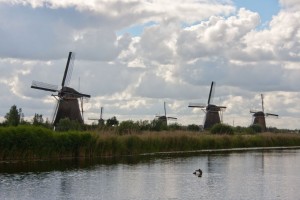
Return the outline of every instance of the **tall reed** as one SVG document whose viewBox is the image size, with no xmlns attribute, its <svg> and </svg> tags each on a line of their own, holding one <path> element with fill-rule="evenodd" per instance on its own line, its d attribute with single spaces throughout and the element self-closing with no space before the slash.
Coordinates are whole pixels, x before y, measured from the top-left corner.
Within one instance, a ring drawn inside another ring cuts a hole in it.
<svg viewBox="0 0 300 200">
<path fill-rule="evenodd" d="M 161 152 L 182 151 L 189 151 L 207 149 L 226 149 L 235 148 L 289 146 L 300 146 L 300 136 L 296 134 L 274 134 L 270 133 L 251 135 L 215 135 L 183 131 L 165 132 L 144 132 L 139 134 L 125 135 L 118 135 L 111 132 L 55 132 L 41 127 L 27 126 L 19 126 L 17 127 L 0 127 L 0 160 L 52 159 L 76 158 L 80 157 L 85 158 L 89 158 L 105 156 L 135 155 L 137 154 Z"/>
</svg>

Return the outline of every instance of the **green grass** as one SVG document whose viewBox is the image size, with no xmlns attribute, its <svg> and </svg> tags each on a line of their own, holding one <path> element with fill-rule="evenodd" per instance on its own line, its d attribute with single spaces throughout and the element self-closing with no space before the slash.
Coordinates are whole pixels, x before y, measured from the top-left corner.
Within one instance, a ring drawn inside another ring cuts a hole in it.
<svg viewBox="0 0 300 200">
<path fill-rule="evenodd" d="M 82 157 L 83 158 L 89 158 L 109 156 L 132 155 L 147 153 L 181 151 L 188 151 L 210 149 L 225 149 L 236 148 L 259 147 L 271 147 L 294 146 L 300 146 L 300 136 L 296 134 L 279 134 L 269 133 L 249 135 L 215 135 L 204 133 L 199 133 L 183 131 L 165 132 L 144 132 L 139 134 L 123 135 L 119 135 L 112 132 L 55 132 L 45 128 L 30 126 L 20 126 L 16 127 L 0 127 L 0 161 L 9 160 L 61 159 Z"/>
</svg>

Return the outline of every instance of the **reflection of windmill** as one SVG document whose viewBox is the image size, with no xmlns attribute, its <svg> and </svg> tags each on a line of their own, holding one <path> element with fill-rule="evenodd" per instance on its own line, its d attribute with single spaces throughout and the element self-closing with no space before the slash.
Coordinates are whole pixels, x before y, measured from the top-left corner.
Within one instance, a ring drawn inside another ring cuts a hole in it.
<svg viewBox="0 0 300 200">
<path fill-rule="evenodd" d="M 257 124 L 261 126 L 264 132 L 266 130 L 266 126 L 265 117 L 271 116 L 278 117 L 278 115 L 276 114 L 268 113 L 264 113 L 264 100 L 263 102 L 264 97 L 262 93 L 261 95 L 262 107 L 262 111 L 256 111 L 250 110 L 250 113 L 253 113 L 253 124 Z"/>
<path fill-rule="evenodd" d="M 55 125 L 59 122 L 60 119 L 67 118 L 78 121 L 79 123 L 83 123 L 83 118 L 81 114 L 83 110 L 80 111 L 79 102 L 78 104 L 78 99 L 84 98 L 90 98 L 90 95 L 80 93 L 74 89 L 66 86 L 69 82 L 71 77 L 73 63 L 74 57 L 72 53 L 73 52 L 69 52 L 68 58 L 61 85 L 62 89 L 58 90 L 58 86 L 45 83 L 41 82 L 33 81 L 31 87 L 31 88 L 48 91 L 53 92 L 57 92 L 57 94 L 53 95 L 57 100 L 57 104 L 54 111 L 52 123 Z M 82 105 L 81 104 L 81 109 L 82 109 Z"/>
<path fill-rule="evenodd" d="M 161 116 L 157 115 L 156 118 L 158 118 L 158 120 L 163 122 L 163 123 L 167 125 L 167 121 L 168 119 L 173 120 L 177 120 L 177 118 L 173 117 L 167 117 L 166 108 L 166 102 L 164 102 L 164 115 L 159 115 Z"/>
<path fill-rule="evenodd" d="M 208 129 L 212 127 L 214 124 L 221 123 L 222 117 L 222 112 L 227 108 L 224 106 L 217 106 L 213 104 L 211 104 L 212 96 L 214 89 L 214 82 L 212 82 L 209 94 L 208 101 L 207 105 L 203 104 L 194 103 L 190 103 L 188 107 L 197 108 L 201 108 L 206 114 L 204 124 L 204 129 Z M 219 112 L 221 112 L 221 120 L 220 117 Z"/>
<path fill-rule="evenodd" d="M 100 126 L 103 126 L 104 125 L 104 121 L 105 121 L 103 118 L 103 107 L 101 107 L 100 116 L 100 118 L 96 119 L 98 118 L 87 118 L 90 120 L 97 120 L 98 122 L 99 127 Z"/>
</svg>

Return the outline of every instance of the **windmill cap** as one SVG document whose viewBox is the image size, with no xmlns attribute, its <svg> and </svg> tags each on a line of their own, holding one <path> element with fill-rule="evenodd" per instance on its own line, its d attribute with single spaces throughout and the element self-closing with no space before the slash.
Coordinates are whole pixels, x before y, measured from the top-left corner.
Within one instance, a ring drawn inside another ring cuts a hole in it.
<svg viewBox="0 0 300 200">
<path fill-rule="evenodd" d="M 258 112 L 256 112 L 252 115 L 256 117 L 259 116 L 265 116 L 264 112 L 260 111 Z"/>
<path fill-rule="evenodd" d="M 60 92 L 61 97 L 62 96 L 66 95 L 67 96 L 76 97 L 74 98 L 86 97 L 90 97 L 90 95 L 80 93 L 74 89 L 69 87 L 63 87 Z"/>
</svg>

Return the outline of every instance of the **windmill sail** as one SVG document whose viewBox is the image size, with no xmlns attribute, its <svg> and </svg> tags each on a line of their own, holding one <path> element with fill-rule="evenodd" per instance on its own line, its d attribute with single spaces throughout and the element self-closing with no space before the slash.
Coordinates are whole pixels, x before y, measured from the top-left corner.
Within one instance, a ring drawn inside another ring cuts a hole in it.
<svg viewBox="0 0 300 200">
<path fill-rule="evenodd" d="M 188 107 L 200 108 L 204 108 L 207 106 L 205 104 L 197 103 L 189 103 Z"/>
<path fill-rule="evenodd" d="M 167 117 L 167 119 L 176 120 L 178 119 L 175 117 Z"/>
<path fill-rule="evenodd" d="M 50 84 L 37 81 L 32 81 L 31 89 L 32 88 L 42 90 L 53 92 L 57 92 L 58 91 L 58 87 L 59 86 L 55 85 Z"/>
<path fill-rule="evenodd" d="M 71 58 L 72 54 L 72 52 L 69 52 L 69 53 L 68 57 L 67 62 L 64 73 L 61 86 L 64 87 L 65 86 L 65 82 L 67 75 L 68 71 Z"/>
<path fill-rule="evenodd" d="M 263 101 L 264 97 L 262 93 L 261 95 L 262 105 L 262 112 L 264 112 L 264 99 Z"/>
<path fill-rule="evenodd" d="M 53 124 L 55 119 L 55 115 L 56 116 L 59 104 L 59 100 L 57 100 L 57 103 L 55 105 L 52 115 L 51 114 L 52 118 L 51 123 Z"/>
<path fill-rule="evenodd" d="M 278 117 L 280 115 L 277 114 L 268 113 L 264 114 L 267 116 L 271 116 Z"/>
<path fill-rule="evenodd" d="M 208 101 L 208 105 L 211 103 L 212 95 L 213 94 L 214 82 L 212 81 L 209 94 Z"/>
</svg>

